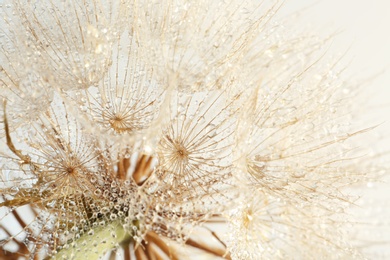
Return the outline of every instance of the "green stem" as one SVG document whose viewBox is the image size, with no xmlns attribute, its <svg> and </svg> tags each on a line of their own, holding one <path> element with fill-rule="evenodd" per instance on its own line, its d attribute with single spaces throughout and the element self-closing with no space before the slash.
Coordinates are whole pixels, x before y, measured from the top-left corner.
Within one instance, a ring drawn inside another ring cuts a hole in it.
<svg viewBox="0 0 390 260">
<path fill-rule="evenodd" d="M 101 258 L 106 253 L 112 249 L 118 246 L 121 242 L 130 238 L 130 234 L 124 230 L 122 225 L 121 225 L 120 221 L 114 221 L 105 226 L 100 226 L 95 228 L 81 236 L 80 238 L 72 243 L 68 244 L 65 248 L 61 249 L 58 253 L 51 258 L 53 260 L 60 259 L 87 260 L 93 260 Z"/>
</svg>

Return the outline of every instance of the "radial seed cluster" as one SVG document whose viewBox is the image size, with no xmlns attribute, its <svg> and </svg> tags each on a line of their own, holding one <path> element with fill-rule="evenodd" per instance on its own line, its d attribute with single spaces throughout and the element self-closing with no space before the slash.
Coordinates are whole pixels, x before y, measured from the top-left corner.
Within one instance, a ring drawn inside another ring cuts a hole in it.
<svg viewBox="0 0 390 260">
<path fill-rule="evenodd" d="M 0 259 L 199 259 L 203 257 L 219 259 L 337 259 L 364 258 L 358 248 L 354 248 L 348 231 L 352 228 L 347 209 L 355 200 L 344 191 L 352 185 L 367 181 L 372 170 L 360 162 L 362 153 L 354 149 L 352 138 L 371 129 L 353 127 L 350 117 L 348 87 L 341 79 L 337 61 L 325 58 L 327 40 L 309 34 L 299 35 L 272 19 L 282 4 L 278 1 L 192 1 L 128 0 L 42 1 L 16 0 L 0 2 L 0 142 L 0 237 Z"/>
</svg>

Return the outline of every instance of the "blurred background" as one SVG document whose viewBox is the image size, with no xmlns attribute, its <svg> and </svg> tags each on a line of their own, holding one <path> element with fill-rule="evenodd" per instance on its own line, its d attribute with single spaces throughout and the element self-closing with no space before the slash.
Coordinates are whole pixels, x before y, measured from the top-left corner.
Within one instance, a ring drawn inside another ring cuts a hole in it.
<svg viewBox="0 0 390 260">
<path fill-rule="evenodd" d="M 386 68 L 388 73 L 379 79 L 376 84 L 381 85 L 388 84 L 386 89 L 390 90 L 390 29 L 390 1 L 384 0 L 376 0 L 372 1 L 362 0 L 320 0 L 302 1 L 286 0 L 279 13 L 280 16 L 295 14 L 302 26 L 309 26 L 318 30 L 320 34 L 322 30 L 327 34 L 330 28 L 341 33 L 335 38 L 334 45 L 335 49 L 342 51 L 351 46 L 349 55 L 354 58 L 351 68 L 357 73 L 375 73 Z"/>
</svg>

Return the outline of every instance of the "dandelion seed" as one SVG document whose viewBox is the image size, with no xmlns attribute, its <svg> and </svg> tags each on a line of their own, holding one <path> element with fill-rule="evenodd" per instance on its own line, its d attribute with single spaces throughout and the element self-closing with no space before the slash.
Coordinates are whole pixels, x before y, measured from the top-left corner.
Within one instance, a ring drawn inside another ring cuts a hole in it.
<svg viewBox="0 0 390 260">
<path fill-rule="evenodd" d="M 23 1 L 18 1 L 14 3 L 18 11 L 15 15 L 24 26 L 27 37 L 26 41 L 30 51 L 38 53 L 40 58 L 45 60 L 46 64 L 42 69 L 47 70 L 48 73 L 41 75 L 63 89 L 85 88 L 97 82 L 107 69 L 110 62 L 110 46 L 115 38 L 116 30 L 121 28 L 114 22 L 119 20 L 120 14 L 126 17 L 125 12 L 121 4 L 115 5 L 109 5 L 111 9 L 106 9 L 103 3 L 96 3 L 92 2 L 80 4 L 74 2 L 70 3 L 31 3 L 29 4 Z"/>
<path fill-rule="evenodd" d="M 114 133 L 121 134 L 125 133 L 134 134 L 150 126 L 152 120 L 157 116 L 161 99 L 162 91 L 158 89 L 159 85 L 154 78 L 152 71 L 142 64 L 136 42 L 126 33 L 124 33 L 113 48 L 113 64 L 107 73 L 102 79 L 97 87 L 91 87 L 87 91 L 74 94 L 70 93 L 70 97 L 84 110 L 91 127 L 95 127 L 96 123 L 100 124 L 103 129 L 107 132 L 111 129 Z"/>
<path fill-rule="evenodd" d="M 180 187 L 180 194 L 174 195 L 188 197 L 219 193 L 214 189 L 223 189 L 219 185 L 223 186 L 225 176 L 230 174 L 231 166 L 229 163 L 231 148 L 233 144 L 232 131 L 229 127 L 234 127 L 235 121 L 226 115 L 229 104 L 223 106 L 222 94 L 211 97 L 202 98 L 201 93 L 197 103 L 192 96 L 187 98 L 183 97 L 184 101 L 178 98 L 178 106 L 183 106 L 183 110 L 173 115 L 173 119 L 169 125 L 167 130 L 163 132 L 163 138 L 159 145 L 159 158 L 160 162 L 157 171 L 163 181 L 172 185 L 172 191 L 176 193 L 177 188 Z"/>
</svg>

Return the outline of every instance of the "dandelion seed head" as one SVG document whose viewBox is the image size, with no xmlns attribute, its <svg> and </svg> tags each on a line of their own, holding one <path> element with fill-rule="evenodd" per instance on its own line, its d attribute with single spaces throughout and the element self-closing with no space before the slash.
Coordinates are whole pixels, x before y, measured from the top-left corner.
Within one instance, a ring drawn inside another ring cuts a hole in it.
<svg viewBox="0 0 390 260">
<path fill-rule="evenodd" d="M 18 0 L 2 10 L 6 43 L 0 48 L 0 94 L 2 130 L 0 205 L 6 213 L 0 216 L 0 229 L 3 234 L 0 257 L 51 258 L 77 259 L 81 258 L 182 259 L 186 255 L 197 257 L 200 252 L 216 258 L 235 259 L 285 259 L 293 255 L 305 259 L 318 255 L 325 258 L 359 256 L 359 250 L 349 244 L 347 209 L 356 199 L 343 191 L 353 183 L 365 182 L 369 169 L 360 166 L 361 151 L 355 149 L 353 139 L 372 128 L 355 128 L 349 121 L 348 87 L 339 78 L 341 70 L 335 60 L 324 66 L 324 47 L 328 41 L 309 35 L 299 36 L 272 20 L 281 3 L 277 1 L 195 1 L 122 1 L 46 2 Z M 19 225 L 17 230 L 9 229 L 9 218 Z M 226 234 L 215 229 L 220 223 L 227 230 Z"/>
</svg>

